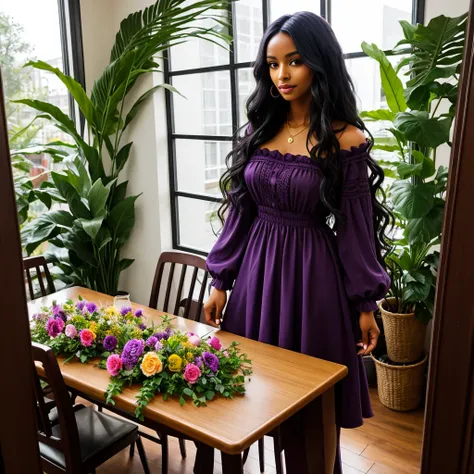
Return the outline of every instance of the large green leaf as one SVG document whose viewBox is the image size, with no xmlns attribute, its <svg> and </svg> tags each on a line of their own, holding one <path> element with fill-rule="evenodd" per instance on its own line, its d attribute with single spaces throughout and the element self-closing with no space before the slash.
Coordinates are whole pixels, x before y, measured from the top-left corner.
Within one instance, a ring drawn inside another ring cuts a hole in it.
<svg viewBox="0 0 474 474">
<path fill-rule="evenodd" d="M 421 152 L 417 150 L 412 150 L 411 153 L 417 163 L 422 165 L 421 171 L 418 175 L 423 179 L 429 178 L 434 175 L 435 171 L 435 165 L 434 161 L 430 158 L 426 156 Z"/>
<path fill-rule="evenodd" d="M 380 120 L 389 121 L 393 122 L 395 118 L 395 113 L 389 110 L 385 109 L 376 109 L 378 110 L 366 111 L 361 112 L 360 116 L 363 118 L 371 120 L 376 120 L 376 121 Z"/>
<path fill-rule="evenodd" d="M 423 301 L 428 297 L 433 281 L 433 276 L 429 268 L 421 268 L 407 272 L 404 276 L 404 281 L 405 285 L 404 294 L 404 303 L 414 303 Z"/>
<path fill-rule="evenodd" d="M 419 176 L 421 172 L 423 167 L 422 163 L 414 163 L 398 162 L 397 165 L 397 171 L 400 179 L 406 179 L 410 177 L 415 175 Z"/>
<path fill-rule="evenodd" d="M 407 84 L 409 97 L 416 93 L 416 89 L 429 85 L 438 78 L 447 78 L 452 76 L 461 62 L 464 45 L 467 13 L 458 17 L 450 18 L 442 15 L 432 19 L 427 26 L 419 24 L 414 27 L 409 27 L 407 22 L 402 22 L 405 39 L 399 42 L 396 47 L 410 45 L 413 49 L 411 56 L 405 60 L 405 64 L 410 64 L 410 68 L 407 72 L 412 78 Z"/>
<path fill-rule="evenodd" d="M 434 206 L 426 216 L 415 219 L 411 219 L 408 221 L 406 231 L 408 240 L 411 245 L 421 242 L 428 243 L 441 234 L 444 210 L 444 206 Z"/>
<path fill-rule="evenodd" d="M 77 219 L 77 223 L 81 225 L 84 230 L 94 241 L 100 230 L 106 214 L 104 210 L 102 210 L 102 213 L 89 220 L 85 219 Z"/>
<path fill-rule="evenodd" d="M 364 41 L 361 46 L 363 50 L 366 54 L 379 62 L 382 85 L 390 110 L 395 113 L 406 111 L 407 106 L 404 95 L 403 85 L 400 79 L 397 75 L 392 65 L 382 50 L 381 50 L 374 44 L 370 45 Z"/>
<path fill-rule="evenodd" d="M 64 83 L 68 90 L 75 100 L 86 120 L 93 126 L 95 125 L 94 120 L 94 107 L 83 88 L 78 82 L 71 77 L 64 74 L 57 68 L 54 67 L 43 61 L 31 61 L 24 65 L 26 66 L 30 66 L 37 69 L 49 71 L 54 74 Z"/>
<path fill-rule="evenodd" d="M 110 190 L 110 186 L 105 187 L 102 183 L 101 179 L 98 179 L 92 186 L 89 192 L 88 197 L 89 208 L 95 218 L 100 215 L 104 215 L 105 211 L 105 207 L 109 194 Z"/>
<path fill-rule="evenodd" d="M 18 103 L 26 105 L 42 113 L 39 117 L 42 118 L 46 118 L 56 123 L 64 131 L 72 136 L 76 140 L 81 138 L 77 132 L 73 121 L 59 108 L 51 104 L 39 100 L 25 99 L 11 101 L 14 103 Z"/>
<path fill-rule="evenodd" d="M 396 115 L 395 126 L 405 135 L 407 139 L 416 143 L 420 146 L 434 148 L 438 147 L 439 145 L 448 141 L 452 121 L 451 117 L 442 119 L 436 118 L 431 118 L 426 111 L 414 111 L 408 112 L 404 112 Z"/>
<path fill-rule="evenodd" d="M 126 163 L 129 157 L 131 147 L 133 144 L 133 142 L 130 142 L 122 147 L 118 153 L 115 159 L 115 165 L 117 175 L 121 170 L 122 170 Z"/>
<path fill-rule="evenodd" d="M 169 84 L 160 84 L 150 89 L 146 92 L 140 96 L 140 97 L 131 108 L 126 117 L 124 125 L 123 130 L 127 127 L 137 114 L 147 98 L 151 96 L 154 92 L 160 88 L 164 88 L 172 92 L 177 93 L 181 95 L 178 90 Z"/>
<path fill-rule="evenodd" d="M 89 210 L 82 201 L 81 197 L 76 189 L 70 183 L 67 176 L 56 172 L 52 172 L 51 175 L 55 185 L 63 198 L 65 199 L 69 206 L 70 210 L 76 218 L 90 219 L 91 215 Z"/>
<path fill-rule="evenodd" d="M 121 241 L 125 242 L 129 236 L 130 232 L 134 225 L 135 221 L 135 210 L 134 208 L 136 199 L 140 196 L 129 196 L 117 204 L 110 212 L 107 220 L 112 231 L 113 236 Z"/>
<path fill-rule="evenodd" d="M 414 184 L 408 181 L 396 181 L 391 188 L 391 194 L 395 209 L 406 219 L 411 219 L 423 217 L 432 209 L 434 198 L 433 196 L 435 187 L 433 182 Z"/>
<path fill-rule="evenodd" d="M 436 173 L 434 180 L 435 184 L 435 192 L 438 193 L 442 193 L 442 192 L 446 191 L 447 183 L 448 179 L 449 171 L 448 167 L 443 166 L 439 166 Z"/>
</svg>

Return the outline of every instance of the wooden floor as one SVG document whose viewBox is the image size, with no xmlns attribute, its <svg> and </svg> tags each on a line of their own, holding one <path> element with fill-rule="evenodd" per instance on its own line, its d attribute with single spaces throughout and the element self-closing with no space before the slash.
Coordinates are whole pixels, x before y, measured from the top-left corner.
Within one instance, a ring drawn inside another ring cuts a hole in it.
<svg viewBox="0 0 474 474">
<path fill-rule="evenodd" d="M 353 430 L 343 430 L 341 437 L 341 445 L 344 474 L 420 474 L 420 460 L 423 423 L 423 410 L 407 413 L 398 413 L 385 408 L 380 402 L 377 395 L 376 389 L 370 389 L 375 417 L 366 421 L 363 427 Z M 142 471 L 138 455 L 130 459 L 128 450 L 121 452 L 97 470 L 97 474 L 141 474 Z M 188 457 L 182 461 L 176 439 L 170 438 L 170 465 L 169 474 L 192 474 L 195 451 L 194 444 L 186 442 Z M 161 473 L 161 461 L 160 446 L 144 439 L 144 445 L 152 473 Z M 272 440 L 265 438 L 265 474 L 276 474 Z M 244 471 L 248 474 L 259 474 L 258 454 L 256 446 L 252 446 Z M 222 472 L 219 455 L 217 453 L 214 472 L 218 474 Z"/>
</svg>

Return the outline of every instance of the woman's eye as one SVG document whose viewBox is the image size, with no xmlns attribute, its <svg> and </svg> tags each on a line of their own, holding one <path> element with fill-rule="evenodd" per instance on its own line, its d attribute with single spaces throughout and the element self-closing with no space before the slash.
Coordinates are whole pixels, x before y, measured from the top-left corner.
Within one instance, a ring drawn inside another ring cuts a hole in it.
<svg viewBox="0 0 474 474">
<path fill-rule="evenodd" d="M 294 64 L 298 65 L 302 63 L 303 62 L 299 59 L 295 59 L 291 61 L 290 64 L 294 63 Z"/>
<path fill-rule="evenodd" d="M 268 65 L 270 68 L 274 68 L 276 65 L 277 67 L 276 63 L 272 62 L 273 63 L 268 63 Z"/>
</svg>

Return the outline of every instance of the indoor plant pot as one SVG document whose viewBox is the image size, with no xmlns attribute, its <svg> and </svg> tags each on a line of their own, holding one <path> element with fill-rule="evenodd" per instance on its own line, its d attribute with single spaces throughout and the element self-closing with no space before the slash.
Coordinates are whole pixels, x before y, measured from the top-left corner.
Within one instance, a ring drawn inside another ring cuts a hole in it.
<svg viewBox="0 0 474 474">
<path fill-rule="evenodd" d="M 423 356 L 426 334 L 426 325 L 416 319 L 414 313 L 400 314 L 391 312 L 387 306 L 387 301 L 390 306 L 395 303 L 396 299 L 393 296 L 380 302 L 379 307 L 382 316 L 388 356 L 392 361 L 400 363 L 410 363 L 419 359 Z"/>
<path fill-rule="evenodd" d="M 371 356 L 375 363 L 377 375 L 378 394 L 383 405 L 395 411 L 408 411 L 416 409 L 420 406 L 421 399 L 423 392 L 425 369 L 427 362 L 427 354 L 423 359 L 415 364 L 405 365 L 393 365 L 382 362 L 373 356 Z"/>
</svg>

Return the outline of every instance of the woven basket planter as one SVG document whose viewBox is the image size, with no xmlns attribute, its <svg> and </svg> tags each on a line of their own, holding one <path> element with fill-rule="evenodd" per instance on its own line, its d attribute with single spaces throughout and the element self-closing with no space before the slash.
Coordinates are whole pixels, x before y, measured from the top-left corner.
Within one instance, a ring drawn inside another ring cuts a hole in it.
<svg viewBox="0 0 474 474">
<path fill-rule="evenodd" d="M 423 390 L 424 383 L 425 369 L 427 361 L 427 356 L 421 361 L 415 364 L 403 366 L 396 366 L 383 363 L 372 356 L 375 363 L 377 375 L 378 394 L 383 405 L 395 411 L 408 411 L 413 410 L 419 407 Z"/>
<path fill-rule="evenodd" d="M 399 314 L 388 311 L 383 307 L 383 300 L 379 304 L 379 308 L 382 316 L 388 356 L 392 361 L 399 363 L 411 363 L 420 359 L 424 352 L 426 333 L 426 326 L 415 318 L 414 313 L 406 314 Z M 395 298 L 386 298 L 391 305 L 396 301 Z"/>
</svg>

